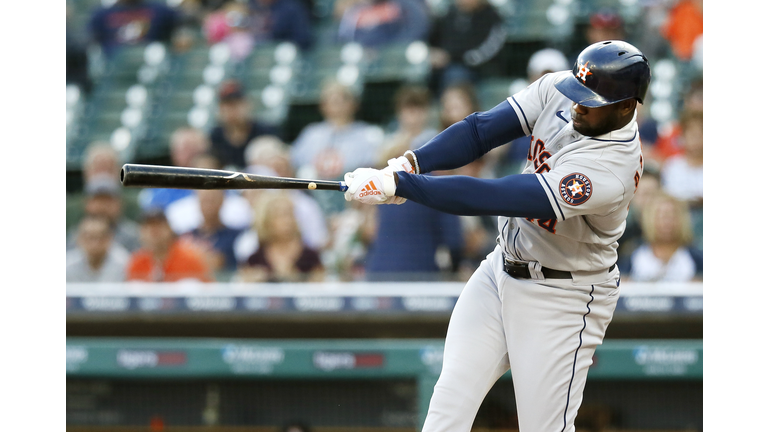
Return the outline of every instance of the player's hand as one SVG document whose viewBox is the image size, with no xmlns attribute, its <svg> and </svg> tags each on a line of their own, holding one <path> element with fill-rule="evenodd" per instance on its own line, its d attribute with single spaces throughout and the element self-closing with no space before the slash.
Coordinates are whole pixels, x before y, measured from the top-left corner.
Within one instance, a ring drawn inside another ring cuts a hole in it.
<svg viewBox="0 0 768 432">
<path fill-rule="evenodd" d="M 388 167 L 384 168 L 385 171 L 388 170 L 399 172 L 406 172 L 411 174 L 415 174 L 415 169 L 410 162 L 405 156 L 399 156 L 401 157 L 390 159 L 388 161 Z M 396 196 L 391 196 L 384 204 L 394 204 L 398 205 L 403 204 L 408 199 Z"/>
<path fill-rule="evenodd" d="M 394 170 L 389 167 L 382 170 L 378 170 L 371 168 L 358 168 L 353 172 L 345 174 L 344 179 L 348 189 L 345 193 L 345 200 L 350 201 L 354 200 L 366 204 L 386 204 L 389 199 L 395 196 L 396 185 L 394 178 Z"/>
<path fill-rule="evenodd" d="M 393 158 L 388 160 L 388 167 L 390 167 L 395 171 L 403 171 L 412 174 L 416 173 L 415 169 L 407 157 L 401 156 L 397 158 Z"/>
</svg>

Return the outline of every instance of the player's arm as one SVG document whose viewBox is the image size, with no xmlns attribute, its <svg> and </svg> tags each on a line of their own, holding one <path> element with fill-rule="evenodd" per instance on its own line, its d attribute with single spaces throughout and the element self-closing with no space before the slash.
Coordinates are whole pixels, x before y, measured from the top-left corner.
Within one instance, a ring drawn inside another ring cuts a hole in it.
<svg viewBox="0 0 768 432">
<path fill-rule="evenodd" d="M 449 170 L 461 167 L 474 161 L 493 149 L 526 135 L 517 114 L 508 101 L 505 100 L 490 110 L 471 114 L 464 119 L 450 126 L 420 148 L 413 151 L 415 158 L 415 162 L 410 158 L 413 165 L 418 167 L 418 173 L 423 174 L 438 170 Z"/>
<path fill-rule="evenodd" d="M 446 213 L 471 216 L 483 215 L 517 217 L 527 217 L 541 219 L 556 219 L 557 216 L 543 187 L 536 174 L 516 174 L 497 179 L 484 179 L 467 176 L 427 176 L 396 172 L 396 190 L 397 196 L 405 198 Z"/>
</svg>

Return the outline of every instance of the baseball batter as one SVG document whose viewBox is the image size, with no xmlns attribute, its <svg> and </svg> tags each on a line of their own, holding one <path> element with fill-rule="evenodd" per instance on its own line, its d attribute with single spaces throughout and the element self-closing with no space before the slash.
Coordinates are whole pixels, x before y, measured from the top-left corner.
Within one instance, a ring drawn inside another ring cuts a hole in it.
<svg viewBox="0 0 768 432">
<path fill-rule="evenodd" d="M 572 432 L 595 348 L 601 344 L 618 299 L 620 275 L 617 266 L 617 242 L 624 230 L 628 208 L 644 168 L 636 120 L 636 105 L 643 102 L 650 80 L 649 60 L 635 47 L 621 40 L 592 44 L 580 53 L 572 71 L 549 73 L 489 111 L 473 114 L 450 127 L 422 147 L 390 161 L 385 169 L 359 168 L 344 177 L 349 188 L 345 198 L 371 204 L 399 204 L 409 199 L 442 211 L 463 215 L 499 215 L 497 245 L 467 282 L 452 313 L 446 337 L 443 368 L 433 394 L 423 431 L 469 431 L 483 398 L 501 375 L 511 369 L 521 432 Z M 477 159 L 492 149 L 523 136 L 531 136 L 528 160 L 523 173 L 496 179 L 484 179 L 462 176 L 422 176 L 430 171 L 455 169 Z"/>
</svg>

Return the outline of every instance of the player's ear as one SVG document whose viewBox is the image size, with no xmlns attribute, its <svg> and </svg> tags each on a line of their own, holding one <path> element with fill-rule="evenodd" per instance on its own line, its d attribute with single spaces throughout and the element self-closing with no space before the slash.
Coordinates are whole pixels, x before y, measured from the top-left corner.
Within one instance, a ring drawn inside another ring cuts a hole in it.
<svg viewBox="0 0 768 432">
<path fill-rule="evenodd" d="M 619 109 L 621 115 L 624 116 L 632 114 L 635 110 L 637 106 L 637 99 L 628 99 L 620 102 Z"/>
</svg>

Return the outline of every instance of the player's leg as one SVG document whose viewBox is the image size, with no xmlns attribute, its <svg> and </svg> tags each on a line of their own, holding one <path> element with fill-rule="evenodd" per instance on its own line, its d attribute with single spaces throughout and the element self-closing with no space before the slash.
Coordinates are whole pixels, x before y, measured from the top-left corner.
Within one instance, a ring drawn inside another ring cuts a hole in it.
<svg viewBox="0 0 768 432">
<path fill-rule="evenodd" d="M 596 346 L 600 344 L 613 314 L 618 296 L 618 290 L 615 281 L 602 285 L 574 286 L 567 282 L 567 286 L 547 286 L 521 280 L 511 279 L 512 283 L 503 284 L 505 289 L 502 293 L 505 328 L 517 404 L 520 432 L 573 432 L 576 413 L 580 406 L 588 372 Z"/>
<path fill-rule="evenodd" d="M 452 313 L 446 336 L 442 369 L 431 399 L 426 419 L 422 431 L 427 432 L 461 432 L 470 430 L 481 403 L 492 386 L 508 368 L 507 349 L 503 331 L 500 300 L 493 270 L 485 259 L 467 283 L 460 296 Z"/>
</svg>

